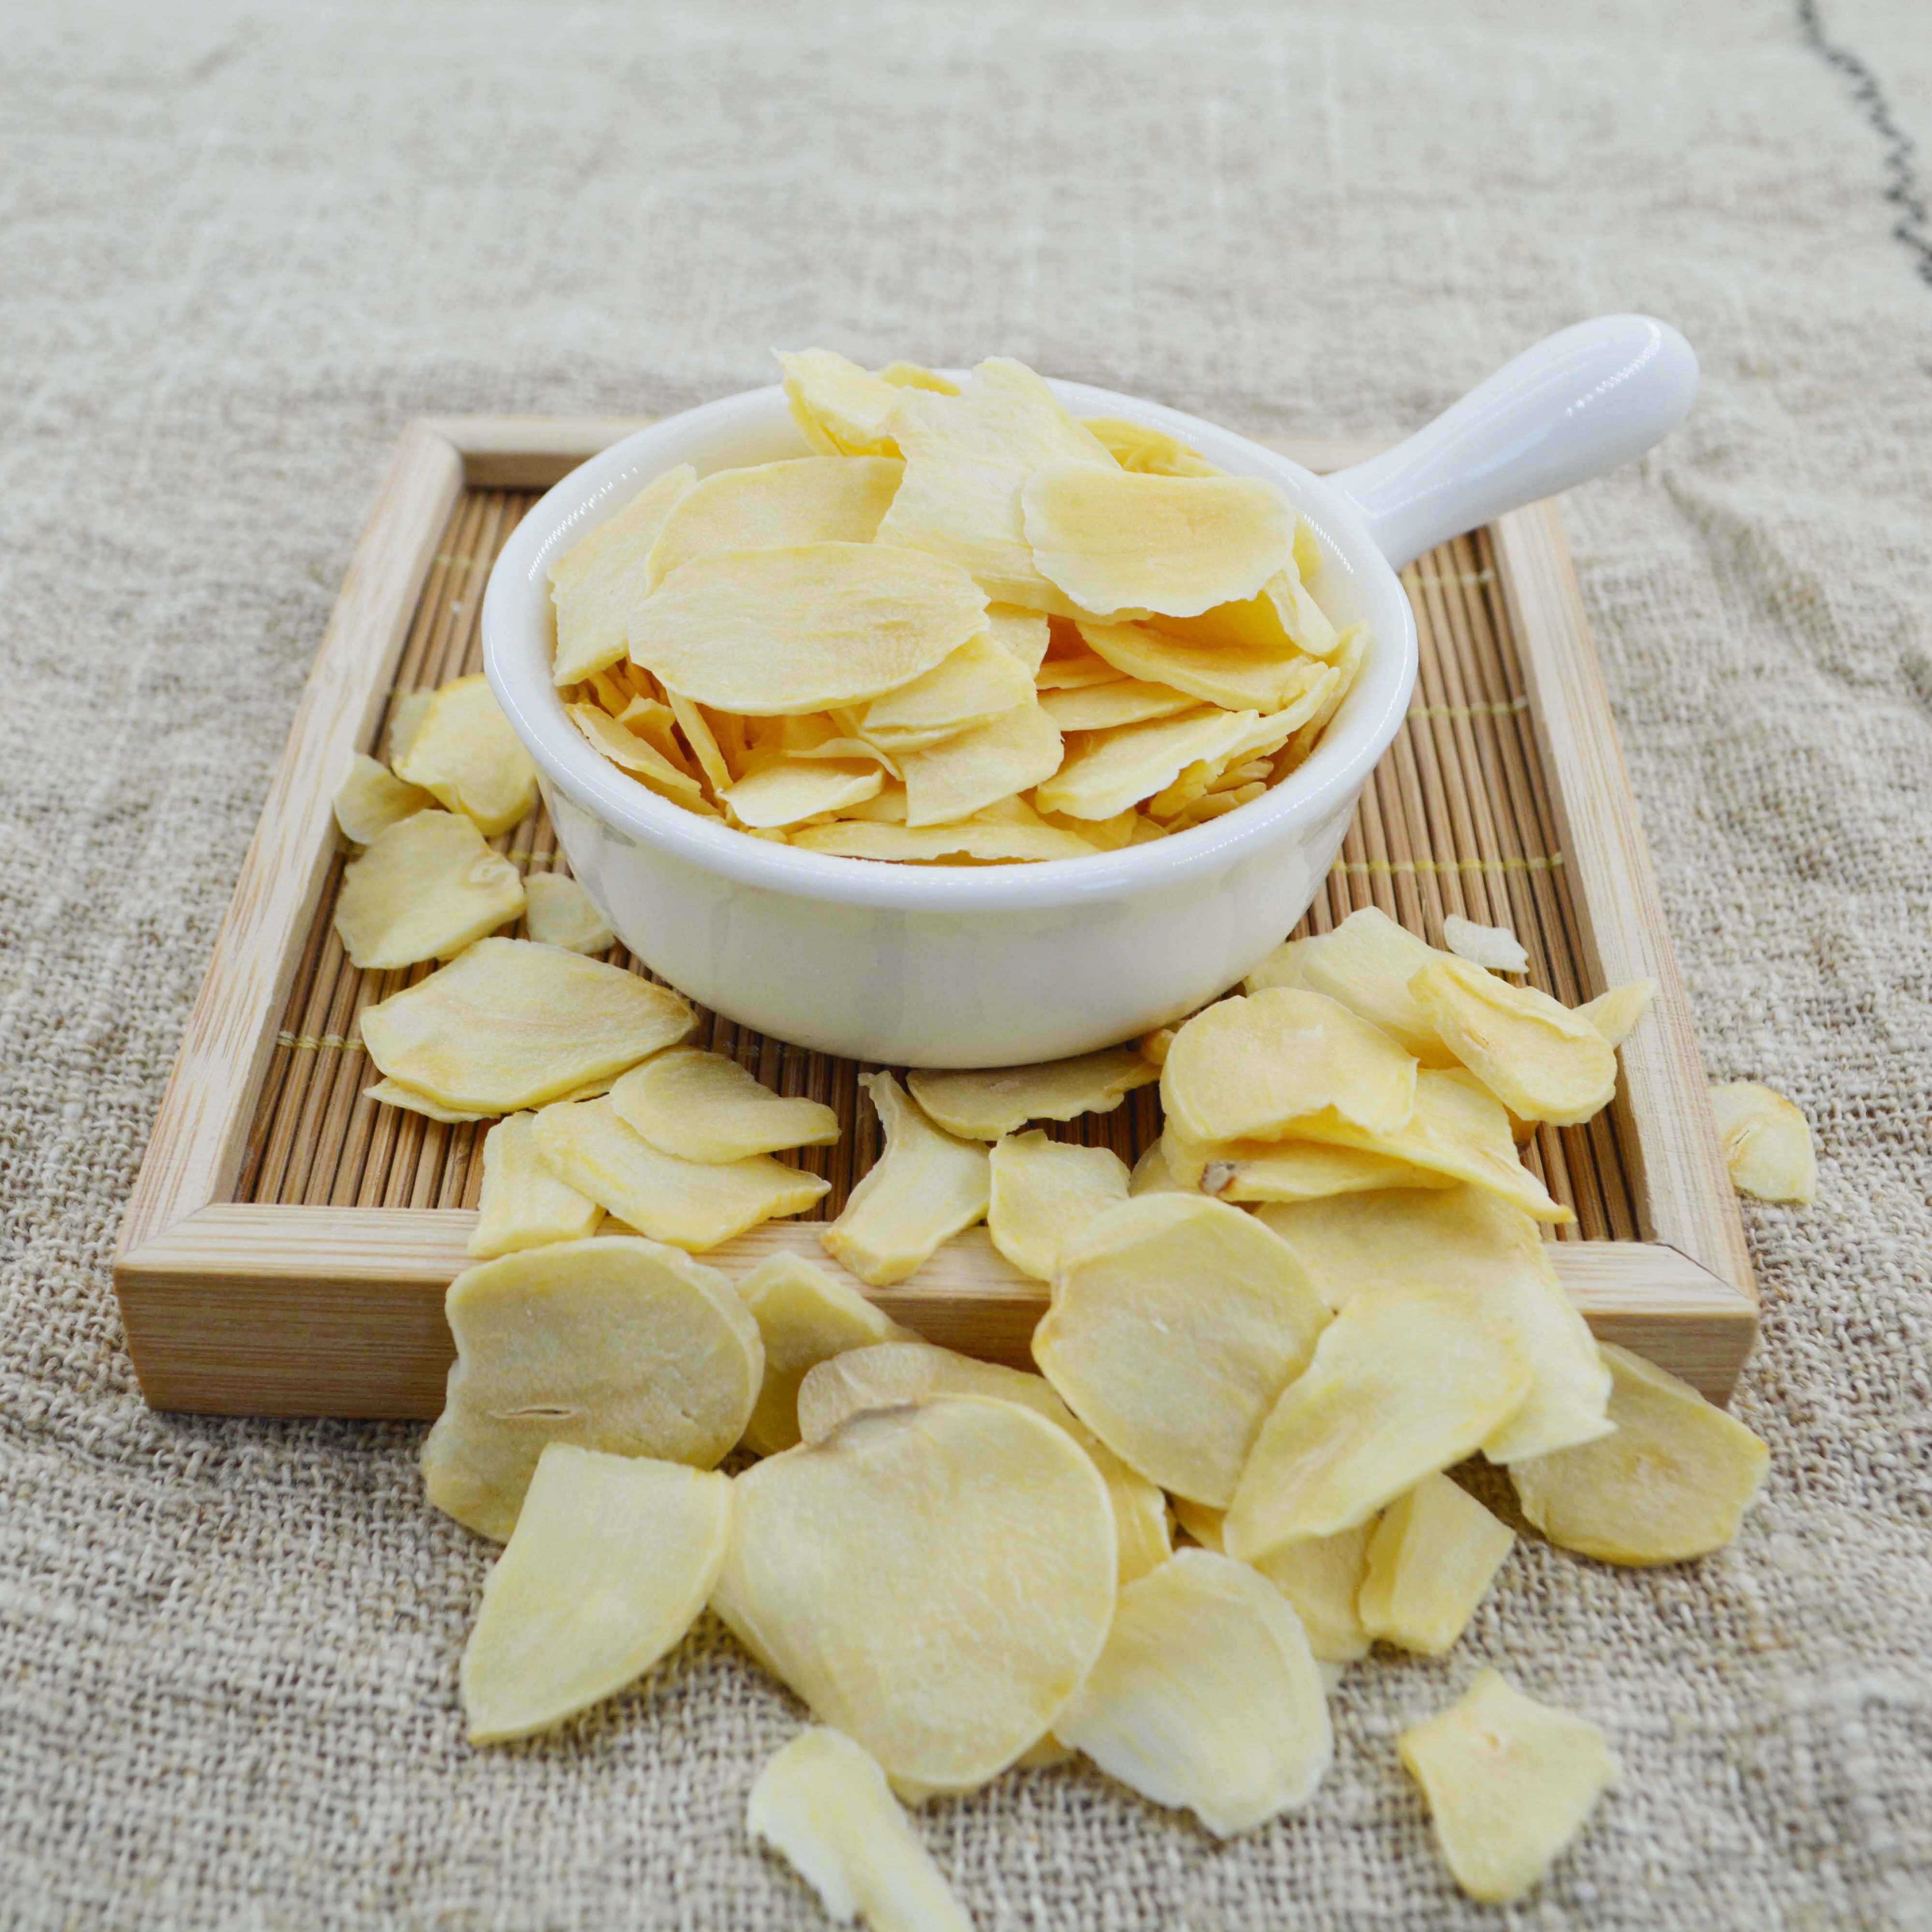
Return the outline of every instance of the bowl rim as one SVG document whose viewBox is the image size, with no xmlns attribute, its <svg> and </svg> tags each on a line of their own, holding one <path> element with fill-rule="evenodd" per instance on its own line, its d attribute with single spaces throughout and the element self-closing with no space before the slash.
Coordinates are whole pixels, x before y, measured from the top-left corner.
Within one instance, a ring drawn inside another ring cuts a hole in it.
<svg viewBox="0 0 1932 1932">
<path fill-rule="evenodd" d="M 506 542 L 490 571 L 481 615 L 484 670 L 496 698 L 543 778 L 608 828 L 739 884 L 827 902 L 938 913 L 1040 909 L 1137 896 L 1234 863 L 1320 824 L 1358 796 L 1407 716 L 1418 646 L 1413 612 L 1399 580 L 1349 501 L 1314 472 L 1236 432 L 1160 404 L 1084 384 L 1047 379 L 1060 399 L 1081 416 L 1121 416 L 1171 433 L 1235 472 L 1270 477 L 1314 525 L 1325 555 L 1354 580 L 1372 633 L 1361 679 L 1303 766 L 1261 797 L 1202 826 L 1109 854 L 974 868 L 896 863 L 816 854 L 757 838 L 680 809 L 611 766 L 572 725 L 550 676 L 549 636 L 536 638 L 515 607 L 540 586 L 547 610 L 548 563 L 682 457 L 676 446 L 693 434 L 783 423 L 796 435 L 781 385 L 740 392 L 661 419 L 577 466 L 529 509 Z"/>
</svg>

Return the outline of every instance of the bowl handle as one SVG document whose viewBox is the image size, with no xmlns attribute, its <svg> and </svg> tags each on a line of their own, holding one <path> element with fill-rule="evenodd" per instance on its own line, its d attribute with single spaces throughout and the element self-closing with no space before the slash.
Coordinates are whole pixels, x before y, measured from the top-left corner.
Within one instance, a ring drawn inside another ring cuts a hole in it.
<svg viewBox="0 0 1932 1932">
<path fill-rule="evenodd" d="M 1390 565 L 1400 568 L 1437 544 L 1518 506 L 1600 475 L 1649 449 L 1683 420 L 1695 396 L 1699 375 L 1696 356 L 1684 338 L 1667 323 L 1642 315 L 1604 316 L 1556 333 L 1511 362 L 1418 433 L 1385 452 L 1326 479 L 1354 502 Z"/>
</svg>

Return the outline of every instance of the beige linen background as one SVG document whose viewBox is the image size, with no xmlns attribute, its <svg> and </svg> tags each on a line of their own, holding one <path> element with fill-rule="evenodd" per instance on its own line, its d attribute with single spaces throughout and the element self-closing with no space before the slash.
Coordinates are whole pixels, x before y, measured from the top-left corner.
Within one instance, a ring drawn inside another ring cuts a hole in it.
<svg viewBox="0 0 1932 1932">
<path fill-rule="evenodd" d="M 1886 1928 L 1932 1924 L 1932 1568 L 1927 1402 L 1932 1276 L 1932 290 L 1892 230 L 1882 141 L 1783 0 L 1175 5 L 344 4 L 8 7 L 0 82 L 0 1924 L 10 1927 L 784 1928 L 823 1922 L 796 1880 L 743 1838 L 748 1784 L 802 1713 L 707 1628 L 652 1681 L 552 1743 L 474 1754 L 461 1742 L 454 1666 L 490 1553 L 421 1502 L 410 1427 L 192 1420 L 145 1411 L 118 1334 L 108 1264 L 158 1097 L 307 668 L 394 436 L 417 412 L 665 412 L 770 379 L 773 344 L 961 363 L 995 351 L 1262 430 L 1382 434 L 1415 424 L 1535 337 L 1598 310 L 1640 308 L 1675 320 L 1702 356 L 1706 388 L 1690 424 L 1639 468 L 1575 494 L 1564 514 L 1712 1070 L 1787 1090 L 1816 1124 L 1822 1185 L 1810 1213 L 1747 1208 L 1766 1322 L 1738 1408 L 1774 1451 L 1767 1496 L 1734 1550 L 1694 1568 L 1625 1574 L 1525 1546 L 1452 1657 L 1353 1670 L 1336 1698 L 1336 1768 L 1309 1811 L 1226 1846 L 1089 1773 L 1020 1776 L 922 1814 L 923 1836 L 984 1928 L 1436 1928 L 1499 1923 L 1447 1884 L 1394 1739 L 1489 1663 L 1609 1727 L 1625 1778 L 1552 1882 L 1508 1921 L 1522 1926 Z M 1826 0 L 1825 30 L 1870 63 L 1904 129 L 1932 133 L 1932 62 L 1922 0 Z"/>
</svg>

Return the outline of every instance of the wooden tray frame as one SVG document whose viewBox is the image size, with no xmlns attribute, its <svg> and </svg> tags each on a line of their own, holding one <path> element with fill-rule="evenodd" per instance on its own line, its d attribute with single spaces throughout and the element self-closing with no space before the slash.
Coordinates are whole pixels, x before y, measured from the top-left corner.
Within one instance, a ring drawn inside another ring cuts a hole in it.
<svg viewBox="0 0 1932 1932">
<path fill-rule="evenodd" d="M 616 418 L 471 417 L 416 420 L 404 430 L 341 590 L 194 1009 L 124 1220 L 113 1276 L 142 1391 L 156 1408 L 202 1412 L 420 1418 L 438 1413 L 453 1346 L 442 1317 L 443 1289 L 466 1262 L 470 1211 L 275 1206 L 234 1199 L 259 1094 L 336 844 L 331 796 L 349 752 L 369 742 L 447 520 L 464 488 L 541 489 L 644 422 Z M 1514 629 L 1594 991 L 1649 974 L 1660 986 L 1650 1016 L 1624 1048 L 1618 1099 L 1642 1240 L 1551 1244 L 1557 1271 L 1598 1336 L 1634 1347 L 1724 1401 L 1756 1334 L 1756 1300 L 1738 1212 L 1714 1133 L 1702 1064 L 1570 561 L 1553 503 L 1508 514 L 1491 526 L 1497 573 Z M 1022 1364 L 1046 1291 L 1001 1262 L 980 1229 L 952 1241 L 911 1281 L 874 1294 L 890 1313 L 950 1346 Z M 733 1268 L 783 1247 L 822 1257 L 814 1226 L 772 1223 L 706 1257 Z M 1274 445 L 1312 469 L 1336 468 L 1372 452 L 1373 445 L 1300 440 Z"/>
</svg>

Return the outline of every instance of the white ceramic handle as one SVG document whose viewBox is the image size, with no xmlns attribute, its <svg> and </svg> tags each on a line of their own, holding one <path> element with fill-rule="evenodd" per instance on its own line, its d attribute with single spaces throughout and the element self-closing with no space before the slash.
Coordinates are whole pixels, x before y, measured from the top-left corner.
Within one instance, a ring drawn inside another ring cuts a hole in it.
<svg viewBox="0 0 1932 1932">
<path fill-rule="evenodd" d="M 1668 324 L 1642 315 L 1601 316 L 1558 332 L 1518 357 L 1412 436 L 1382 454 L 1327 479 L 1355 504 L 1390 564 L 1399 568 L 1434 545 L 1513 508 L 1609 471 L 1654 446 L 1684 418 L 1696 393 L 1696 357 L 1683 337 Z"/>
</svg>

